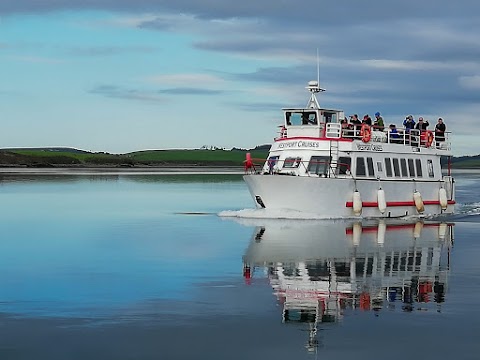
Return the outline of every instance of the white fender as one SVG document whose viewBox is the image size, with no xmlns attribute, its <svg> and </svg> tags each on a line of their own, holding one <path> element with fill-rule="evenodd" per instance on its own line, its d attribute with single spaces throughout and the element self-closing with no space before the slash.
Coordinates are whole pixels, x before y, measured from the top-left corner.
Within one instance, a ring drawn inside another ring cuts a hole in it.
<svg viewBox="0 0 480 360">
<path fill-rule="evenodd" d="M 362 202 L 360 194 L 358 190 L 355 190 L 353 194 L 353 211 L 356 216 L 360 216 L 362 212 Z"/>
<path fill-rule="evenodd" d="M 440 188 L 439 191 L 439 199 L 440 205 L 442 210 L 446 210 L 448 205 L 447 196 L 446 190 L 444 188 Z"/>
<path fill-rule="evenodd" d="M 415 239 L 419 238 L 421 234 L 423 227 L 423 222 L 419 221 L 415 223 L 414 232 L 413 236 L 414 236 Z"/>
<path fill-rule="evenodd" d="M 448 227 L 446 223 L 442 223 L 440 224 L 439 225 L 438 231 L 439 233 L 439 239 L 444 240 L 447 232 Z"/>
<path fill-rule="evenodd" d="M 424 205 L 420 192 L 416 191 L 413 193 L 413 197 L 415 204 L 416 208 L 419 214 L 422 214 L 424 211 L 425 210 Z"/>
<path fill-rule="evenodd" d="M 358 246 L 360 242 L 360 239 L 362 231 L 362 227 L 361 223 L 357 223 L 359 222 L 353 224 L 353 245 Z"/>
<path fill-rule="evenodd" d="M 377 236 L 377 242 L 379 246 L 383 246 L 385 241 L 386 228 L 386 224 L 385 221 L 381 220 L 378 225 Z"/>
<path fill-rule="evenodd" d="M 386 203 L 385 192 L 382 188 L 380 188 L 377 193 L 377 196 L 378 208 L 381 214 L 385 213 L 387 205 Z"/>
</svg>

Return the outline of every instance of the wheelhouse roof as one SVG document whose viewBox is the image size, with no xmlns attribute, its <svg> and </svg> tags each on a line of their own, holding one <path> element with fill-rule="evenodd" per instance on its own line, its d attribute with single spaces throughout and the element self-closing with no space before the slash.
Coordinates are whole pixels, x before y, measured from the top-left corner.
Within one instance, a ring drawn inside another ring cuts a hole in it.
<svg viewBox="0 0 480 360">
<path fill-rule="evenodd" d="M 343 112 L 343 110 L 333 109 L 319 108 L 321 109 L 309 108 L 282 108 L 283 111 L 308 112 L 316 111 L 321 110 L 319 111 L 337 112 Z"/>
</svg>

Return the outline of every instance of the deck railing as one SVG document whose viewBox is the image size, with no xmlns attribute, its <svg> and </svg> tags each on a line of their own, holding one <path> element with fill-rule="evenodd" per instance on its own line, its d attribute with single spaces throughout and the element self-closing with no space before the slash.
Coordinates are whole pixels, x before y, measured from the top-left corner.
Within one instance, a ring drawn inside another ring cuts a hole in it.
<svg viewBox="0 0 480 360">
<path fill-rule="evenodd" d="M 401 144 L 406 146 L 421 147 L 431 147 L 440 150 L 451 151 L 451 132 L 446 132 L 441 135 L 437 135 L 434 131 L 412 129 L 410 130 L 402 128 L 396 129 L 396 132 L 392 132 L 386 127 L 370 126 L 371 137 L 368 142 L 380 143 Z M 324 130 L 325 137 L 329 139 L 341 139 L 362 140 L 362 125 L 354 125 L 350 124 L 346 127 L 338 123 L 327 123 Z M 282 125 L 279 128 L 278 136 L 274 139 L 275 141 L 288 139 L 288 128 Z M 430 132 L 433 138 L 430 144 L 427 140 L 427 136 Z"/>
<path fill-rule="evenodd" d="M 368 142 L 375 142 L 397 144 L 416 147 L 432 147 L 441 150 L 451 150 L 451 144 L 450 142 L 451 132 L 447 132 L 443 133 L 443 136 L 437 135 L 434 131 L 413 129 L 410 130 L 401 128 L 393 132 L 384 127 L 370 126 L 371 138 Z M 345 138 L 355 140 L 362 140 L 362 125 L 354 125 L 352 126 L 342 128 L 340 136 L 326 136 L 330 138 Z M 339 124 L 327 124 L 327 134 L 335 134 Z M 430 144 L 428 141 L 428 137 L 430 133 L 433 138 Z M 333 131 L 328 131 L 331 126 Z"/>
</svg>

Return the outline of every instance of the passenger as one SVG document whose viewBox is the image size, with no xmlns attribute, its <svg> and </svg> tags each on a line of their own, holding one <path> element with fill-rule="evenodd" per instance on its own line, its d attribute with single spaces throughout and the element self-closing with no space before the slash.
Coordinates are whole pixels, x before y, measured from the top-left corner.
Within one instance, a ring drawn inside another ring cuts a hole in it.
<svg viewBox="0 0 480 360">
<path fill-rule="evenodd" d="M 445 136 L 446 126 L 442 118 L 439 118 L 437 123 L 435 126 L 435 139 L 437 142 L 441 142 L 445 141 Z"/>
<path fill-rule="evenodd" d="M 357 114 L 355 114 L 350 116 L 350 121 L 352 126 L 353 131 L 352 135 L 355 136 L 359 136 L 359 134 L 362 122 L 359 119 Z"/>
<path fill-rule="evenodd" d="M 291 119 L 291 112 L 286 112 L 286 125 L 292 125 L 291 122 L 290 117 Z"/>
<path fill-rule="evenodd" d="M 423 117 L 419 117 L 418 119 L 418 123 L 416 124 L 415 129 L 417 130 L 415 135 L 418 136 L 419 134 L 420 138 L 420 142 L 422 145 L 426 145 L 427 141 L 427 128 L 429 124 L 429 122 L 428 121 L 424 121 Z M 418 138 L 415 140 L 418 141 Z"/>
<path fill-rule="evenodd" d="M 364 115 L 362 123 L 364 123 L 370 126 L 372 126 L 372 120 L 368 114 Z"/>
<path fill-rule="evenodd" d="M 403 122 L 403 124 L 407 133 L 411 130 L 415 128 L 415 123 L 414 119 L 412 115 L 408 115 Z"/>
<path fill-rule="evenodd" d="M 384 131 L 384 123 L 383 118 L 380 116 L 380 112 L 376 112 L 375 114 L 375 118 L 374 125 L 375 129 L 379 131 Z"/>
<path fill-rule="evenodd" d="M 302 125 L 308 125 L 309 123 L 309 119 L 308 114 L 304 113 L 302 115 Z"/>
<path fill-rule="evenodd" d="M 350 120 L 353 125 L 361 125 L 361 121 L 358 119 L 358 115 L 356 114 L 350 116 Z"/>
<path fill-rule="evenodd" d="M 429 126 L 429 122 L 428 121 L 424 121 L 423 117 L 419 117 L 418 119 L 418 123 L 416 124 L 415 129 L 422 131 L 420 132 L 426 131 L 428 126 Z"/>
<path fill-rule="evenodd" d="M 399 134 L 395 124 L 390 124 L 389 127 L 389 132 L 390 142 L 393 143 L 401 143 L 400 135 Z"/>
</svg>

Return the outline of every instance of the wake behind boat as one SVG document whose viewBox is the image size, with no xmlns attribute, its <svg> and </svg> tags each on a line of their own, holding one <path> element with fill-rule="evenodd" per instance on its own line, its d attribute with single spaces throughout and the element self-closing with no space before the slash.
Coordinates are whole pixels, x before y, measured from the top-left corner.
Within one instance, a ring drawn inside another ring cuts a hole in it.
<svg viewBox="0 0 480 360">
<path fill-rule="evenodd" d="M 439 134 L 428 130 L 400 129 L 395 132 L 366 124 L 356 125 L 345 123 L 344 111 L 321 108 L 315 95 L 324 90 L 319 87 L 318 81 L 310 81 L 307 88 L 311 95 L 306 108 L 284 108 L 284 122 L 281 126 L 279 135 L 271 146 L 268 158 L 261 169 L 257 170 L 253 159 L 247 154 L 244 179 L 258 208 L 275 209 L 289 209 L 317 214 L 321 216 L 335 218 L 358 216 L 369 217 L 394 217 L 424 214 L 432 215 L 449 214 L 454 212 L 455 197 L 454 182 L 448 166 L 448 175 L 442 175 L 441 156 L 451 158 L 450 131 Z"/>
</svg>

